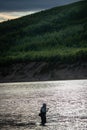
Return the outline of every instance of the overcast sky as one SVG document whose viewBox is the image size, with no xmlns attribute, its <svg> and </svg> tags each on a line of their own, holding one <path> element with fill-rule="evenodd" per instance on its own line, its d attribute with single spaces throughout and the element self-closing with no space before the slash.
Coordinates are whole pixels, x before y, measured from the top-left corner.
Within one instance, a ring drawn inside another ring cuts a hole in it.
<svg viewBox="0 0 87 130">
<path fill-rule="evenodd" d="M 71 3 L 78 1 L 80 0 L 0 0 L 0 21 L 2 21 L 6 20 L 11 19 L 22 16 L 33 13 L 37 11 L 39 11 L 45 9 L 51 8 L 57 6 L 63 5 Z"/>
</svg>

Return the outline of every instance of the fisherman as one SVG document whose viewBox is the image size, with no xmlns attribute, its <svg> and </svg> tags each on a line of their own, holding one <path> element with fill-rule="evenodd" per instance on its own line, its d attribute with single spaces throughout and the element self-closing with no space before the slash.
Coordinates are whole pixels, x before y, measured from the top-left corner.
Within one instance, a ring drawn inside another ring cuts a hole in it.
<svg viewBox="0 0 87 130">
<path fill-rule="evenodd" d="M 43 125 L 44 126 L 46 122 L 46 113 L 48 110 L 46 107 L 46 103 L 43 103 L 43 107 L 42 105 L 39 116 L 41 117 L 41 125 Z"/>
</svg>

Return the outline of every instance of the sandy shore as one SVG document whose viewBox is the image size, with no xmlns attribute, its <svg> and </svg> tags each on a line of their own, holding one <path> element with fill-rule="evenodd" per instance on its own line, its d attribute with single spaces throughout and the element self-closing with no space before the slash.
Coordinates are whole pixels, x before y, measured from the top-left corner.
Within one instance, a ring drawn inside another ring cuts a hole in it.
<svg viewBox="0 0 87 130">
<path fill-rule="evenodd" d="M 0 82 L 23 82 L 36 81 L 40 81 L 55 80 L 59 80 L 76 79 L 87 79 L 87 63 L 83 64 L 79 64 L 65 65 L 61 65 L 57 63 L 39 62 L 31 62 L 29 63 L 19 63 L 13 64 L 6 66 L 1 66 L 0 69 Z"/>
</svg>

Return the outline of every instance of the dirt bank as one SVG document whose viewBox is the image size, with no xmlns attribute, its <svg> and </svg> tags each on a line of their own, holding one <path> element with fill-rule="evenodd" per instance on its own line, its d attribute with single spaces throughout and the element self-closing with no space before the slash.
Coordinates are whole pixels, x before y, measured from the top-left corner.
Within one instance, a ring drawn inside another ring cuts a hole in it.
<svg viewBox="0 0 87 130">
<path fill-rule="evenodd" d="M 39 81 L 54 80 L 58 80 L 75 79 L 87 79 L 87 63 L 83 64 L 79 64 L 67 65 L 62 65 L 56 62 L 57 63 L 49 62 L 51 63 L 45 62 L 31 62 L 29 63 L 20 63 L 12 64 L 8 65 L 0 66 L 0 82 L 17 82 L 21 81 L 19 82 L 27 81 L 25 82 L 32 81 Z"/>
</svg>

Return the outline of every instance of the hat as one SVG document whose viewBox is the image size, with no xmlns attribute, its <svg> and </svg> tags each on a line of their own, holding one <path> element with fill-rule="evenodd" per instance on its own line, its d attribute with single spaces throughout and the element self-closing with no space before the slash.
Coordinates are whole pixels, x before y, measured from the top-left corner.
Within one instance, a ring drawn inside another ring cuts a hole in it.
<svg viewBox="0 0 87 130">
<path fill-rule="evenodd" d="M 46 103 L 43 103 L 43 106 L 46 106 Z"/>
</svg>

